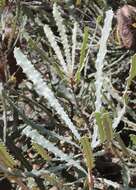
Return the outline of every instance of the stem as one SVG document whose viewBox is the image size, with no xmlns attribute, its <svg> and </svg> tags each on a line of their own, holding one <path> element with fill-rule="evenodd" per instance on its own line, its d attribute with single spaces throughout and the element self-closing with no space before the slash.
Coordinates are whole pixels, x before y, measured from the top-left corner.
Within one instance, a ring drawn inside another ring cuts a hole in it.
<svg viewBox="0 0 136 190">
<path fill-rule="evenodd" d="M 88 184 L 89 190 L 93 190 L 94 182 L 92 174 L 92 171 L 88 169 Z"/>
<path fill-rule="evenodd" d="M 3 130 L 3 140 L 5 144 L 6 142 L 6 138 L 7 124 L 7 114 L 6 103 L 6 99 L 4 97 L 3 90 L 5 89 L 2 89 L 2 95 L 3 109 L 3 121 L 4 125 Z"/>
</svg>

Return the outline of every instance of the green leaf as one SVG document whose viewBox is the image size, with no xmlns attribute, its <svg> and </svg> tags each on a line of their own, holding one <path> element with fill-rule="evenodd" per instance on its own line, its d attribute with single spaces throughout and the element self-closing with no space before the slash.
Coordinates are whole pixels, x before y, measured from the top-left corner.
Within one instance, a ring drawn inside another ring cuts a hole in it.
<svg viewBox="0 0 136 190">
<path fill-rule="evenodd" d="M 89 29 L 90 28 L 86 27 L 85 26 L 84 31 L 83 41 L 80 54 L 80 60 L 78 69 L 75 75 L 75 78 L 78 83 L 80 81 L 81 71 L 83 70 L 85 63 L 85 59 L 86 51 L 88 43 Z"/>
<path fill-rule="evenodd" d="M 84 155 L 84 159 L 85 157 L 87 167 L 89 170 L 90 171 L 93 169 L 94 165 L 94 160 L 92 151 L 91 144 L 89 141 L 89 138 L 87 136 L 83 136 L 81 139 L 82 150 Z"/>
<path fill-rule="evenodd" d="M 8 168 L 14 168 L 14 167 L 16 164 L 14 159 L 9 153 L 6 146 L 1 142 L 0 143 L 0 164 Z"/>
<path fill-rule="evenodd" d="M 108 112 L 107 112 L 103 114 L 102 120 L 105 131 L 106 139 L 108 141 L 112 141 L 113 139 L 113 132 L 112 125 L 112 121 Z"/>
<path fill-rule="evenodd" d="M 81 5 L 81 0 L 76 0 L 76 4 L 77 6 Z"/>
<path fill-rule="evenodd" d="M 97 24 L 100 24 L 102 22 L 103 18 L 103 16 L 101 15 L 99 15 L 96 20 Z"/>
<path fill-rule="evenodd" d="M 55 186 L 58 187 L 57 190 L 58 188 L 61 189 L 63 185 L 63 184 L 62 180 L 58 178 L 55 174 L 51 173 L 45 173 L 45 174 L 41 176 L 44 178 L 46 178 L 44 179 L 50 183 L 50 184 Z"/>
<path fill-rule="evenodd" d="M 0 0 L 0 9 L 4 7 L 5 7 L 6 3 L 6 1 L 4 0 Z"/>
<path fill-rule="evenodd" d="M 131 62 L 131 66 L 129 74 L 129 77 L 127 79 L 127 87 L 129 88 L 130 85 L 132 81 L 136 75 L 136 53 L 132 58 Z"/>
<path fill-rule="evenodd" d="M 134 145 L 136 145 L 136 135 L 131 134 L 130 137 L 131 140 Z"/>
<path fill-rule="evenodd" d="M 33 142 L 32 145 L 33 148 L 44 160 L 49 161 L 51 160 L 51 158 L 48 154 L 48 153 L 43 147 L 38 144 Z"/>
<path fill-rule="evenodd" d="M 105 139 L 106 140 L 105 136 L 105 132 L 102 121 L 101 113 L 97 112 L 96 111 L 95 116 L 96 121 L 98 128 L 99 134 L 101 143 L 104 143 Z"/>
<path fill-rule="evenodd" d="M 136 75 L 136 54 L 132 57 L 131 61 L 131 65 L 128 78 L 127 79 L 127 83 L 125 91 L 123 96 L 124 102 L 126 105 L 128 102 L 128 98 L 127 91 L 130 86 L 132 81 Z"/>
<path fill-rule="evenodd" d="M 96 122 L 98 127 L 100 139 L 101 143 L 104 143 L 106 141 L 111 141 L 113 138 L 113 132 L 112 125 L 112 121 L 110 117 L 108 112 L 101 113 L 97 112 L 95 114 Z"/>
</svg>

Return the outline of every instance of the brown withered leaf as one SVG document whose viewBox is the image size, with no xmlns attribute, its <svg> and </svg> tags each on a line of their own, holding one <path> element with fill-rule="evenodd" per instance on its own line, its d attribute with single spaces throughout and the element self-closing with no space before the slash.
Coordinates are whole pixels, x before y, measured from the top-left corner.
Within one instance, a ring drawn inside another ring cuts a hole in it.
<svg viewBox="0 0 136 190">
<path fill-rule="evenodd" d="M 136 7 L 134 7 L 130 5 L 124 5 L 124 6 L 117 10 L 117 31 L 120 38 L 121 44 L 124 47 L 128 49 L 136 50 L 136 29 L 135 25 L 136 21 Z"/>
</svg>

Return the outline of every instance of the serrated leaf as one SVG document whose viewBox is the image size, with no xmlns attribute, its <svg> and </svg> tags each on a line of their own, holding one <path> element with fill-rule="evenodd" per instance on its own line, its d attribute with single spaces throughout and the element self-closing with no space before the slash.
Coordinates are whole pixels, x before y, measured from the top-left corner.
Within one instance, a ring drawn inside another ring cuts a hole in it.
<svg viewBox="0 0 136 190">
<path fill-rule="evenodd" d="M 56 146 L 51 142 L 45 138 L 45 137 L 40 134 L 39 134 L 37 130 L 33 130 L 30 126 L 27 126 L 24 130 L 23 128 L 22 134 L 25 134 L 26 136 L 31 138 L 33 142 L 34 142 L 40 145 L 41 146 L 54 154 L 56 158 L 59 158 L 64 161 L 67 162 L 67 165 L 72 165 L 80 170 L 86 174 L 86 171 L 80 166 L 79 162 L 78 162 L 71 158 L 72 157 L 68 155 L 62 151 Z"/>
<path fill-rule="evenodd" d="M 96 122 L 98 127 L 100 139 L 101 143 L 104 143 L 106 141 L 111 141 L 113 138 L 113 132 L 112 125 L 112 121 L 110 117 L 108 112 L 101 113 L 97 112 L 95 114 Z"/>
<path fill-rule="evenodd" d="M 60 188 L 62 188 L 63 185 L 61 180 L 54 174 L 50 173 L 46 173 L 45 175 L 44 173 L 45 180 L 47 181 L 52 185 L 54 185 Z"/>
<path fill-rule="evenodd" d="M 15 48 L 14 51 L 14 55 L 17 61 L 17 64 L 20 65 L 23 70 L 29 79 L 33 82 L 35 90 L 36 90 L 39 95 L 44 97 L 48 102 L 53 109 L 55 110 L 62 120 L 70 129 L 77 139 L 80 139 L 80 135 L 76 128 L 76 127 L 71 120 L 68 115 L 65 111 L 63 107 L 61 105 L 58 100 L 55 96 L 53 91 L 49 88 L 46 82 L 42 77 L 41 73 L 36 70 L 35 68 L 27 58 L 27 56 L 23 54 L 19 48 Z M 53 44 L 53 40 L 52 38 L 52 42 Z"/>
<path fill-rule="evenodd" d="M 83 152 L 87 167 L 89 170 L 90 171 L 93 169 L 94 165 L 94 160 L 92 151 L 91 144 L 89 141 L 89 138 L 86 136 L 85 136 L 81 138 L 81 143 Z"/>
<path fill-rule="evenodd" d="M 78 69 L 75 75 L 75 78 L 78 83 L 80 81 L 81 71 L 83 70 L 85 62 L 86 49 L 87 49 L 88 42 L 89 32 L 89 28 L 87 27 L 84 28 L 84 33 L 82 45 L 80 55 L 80 60 Z"/>
<path fill-rule="evenodd" d="M 14 167 L 16 164 L 14 159 L 9 153 L 6 146 L 1 142 L 0 143 L 0 163 L 6 167 L 9 168 L 14 168 Z"/>
<path fill-rule="evenodd" d="M 41 146 L 38 144 L 33 142 L 32 145 L 33 148 L 44 160 L 49 161 L 51 160 L 51 158 L 48 154 L 46 150 Z"/>
</svg>

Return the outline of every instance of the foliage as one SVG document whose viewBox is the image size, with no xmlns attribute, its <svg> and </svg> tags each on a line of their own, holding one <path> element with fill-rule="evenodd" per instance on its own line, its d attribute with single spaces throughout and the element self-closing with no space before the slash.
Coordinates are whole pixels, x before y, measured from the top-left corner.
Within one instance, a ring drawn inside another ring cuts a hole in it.
<svg viewBox="0 0 136 190">
<path fill-rule="evenodd" d="M 0 143 L 0 172 L 1 182 L 7 178 L 13 188 L 25 190 L 32 189 L 41 190 L 48 189 L 50 190 L 85 189 L 131 189 L 135 188 L 135 163 L 136 134 L 135 130 L 136 116 L 135 107 L 136 97 L 135 93 L 136 61 L 136 54 L 132 51 L 124 51 L 116 41 L 116 27 L 113 21 L 113 12 L 111 8 L 115 9 L 125 2 L 121 1 L 116 2 L 111 0 L 110 6 L 109 1 L 103 0 L 84 1 L 80 0 L 59 1 L 20 1 L 16 1 L 0 1 L 0 12 L 1 18 L 0 31 L 1 35 L 0 52 L 0 77 L 1 119 L 0 138 L 2 139 Z"/>
</svg>

